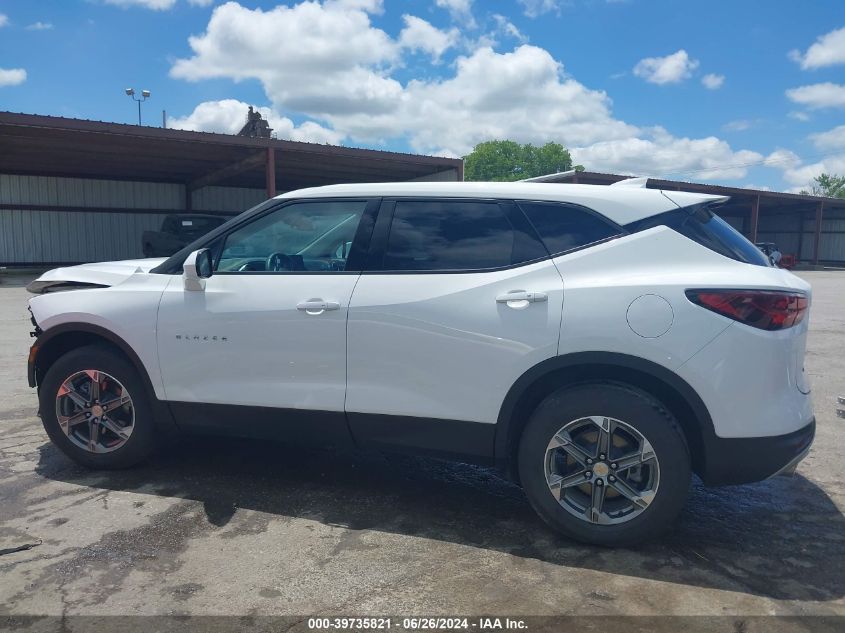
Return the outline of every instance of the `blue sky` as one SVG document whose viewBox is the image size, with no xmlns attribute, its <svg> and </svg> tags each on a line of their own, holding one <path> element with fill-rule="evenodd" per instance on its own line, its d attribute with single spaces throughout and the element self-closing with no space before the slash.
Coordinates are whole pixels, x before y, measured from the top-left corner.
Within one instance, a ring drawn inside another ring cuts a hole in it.
<svg viewBox="0 0 845 633">
<path fill-rule="evenodd" d="M 160 125 L 163 108 L 174 127 L 232 132 L 243 122 L 245 103 L 260 106 L 282 138 L 460 156 L 479 141 L 497 137 L 537 143 L 552 140 L 565 144 L 586 168 L 788 190 L 800 189 L 821 171 L 845 172 L 845 2 L 768 0 L 680 2 L 661 0 L 328 0 L 321 3 L 183 0 L 0 0 L 0 110 L 5 110 L 134 123 L 138 112 L 123 91 L 128 86 L 153 91 L 144 108 L 145 125 Z"/>
</svg>

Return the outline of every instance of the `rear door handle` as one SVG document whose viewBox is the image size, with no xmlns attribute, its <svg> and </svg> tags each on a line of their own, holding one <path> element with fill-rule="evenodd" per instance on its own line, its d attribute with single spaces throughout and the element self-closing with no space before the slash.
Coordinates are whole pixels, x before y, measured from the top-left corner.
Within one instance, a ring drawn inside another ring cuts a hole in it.
<svg viewBox="0 0 845 633">
<path fill-rule="evenodd" d="M 520 302 L 525 301 L 531 303 L 548 301 L 548 297 L 546 293 L 538 292 L 531 292 L 520 290 L 500 294 L 496 298 L 496 302 L 501 303 Z"/>
<path fill-rule="evenodd" d="M 326 311 L 337 310 L 340 308 L 340 303 L 332 301 L 326 301 L 318 298 L 316 299 L 310 299 L 297 304 L 297 310 L 304 311 L 309 314 L 320 314 Z"/>
</svg>

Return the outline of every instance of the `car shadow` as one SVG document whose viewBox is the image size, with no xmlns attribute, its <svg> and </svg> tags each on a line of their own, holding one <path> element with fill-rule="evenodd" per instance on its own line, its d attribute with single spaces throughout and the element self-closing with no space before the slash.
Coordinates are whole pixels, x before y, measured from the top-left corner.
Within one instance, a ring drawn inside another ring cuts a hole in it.
<svg viewBox="0 0 845 633">
<path fill-rule="evenodd" d="M 778 599 L 828 601 L 845 596 L 845 519 L 823 489 L 802 476 L 781 477 L 752 485 L 710 489 L 695 481 L 688 503 L 672 531 L 656 541 L 636 548 L 614 549 L 586 546 L 556 535 L 535 516 L 519 487 L 505 480 L 493 469 L 420 457 L 312 450 L 264 442 L 215 438 L 189 438 L 150 463 L 132 470 L 92 473 L 73 464 L 49 443 L 42 446 L 37 471 L 43 477 L 96 489 L 154 494 L 200 502 L 212 529 L 224 528 L 241 508 L 267 513 L 264 525 L 241 527 L 252 533 L 264 531 L 272 516 L 305 518 L 354 530 L 373 530 L 438 540 L 503 552 L 548 563 L 681 584 L 741 592 Z"/>
</svg>

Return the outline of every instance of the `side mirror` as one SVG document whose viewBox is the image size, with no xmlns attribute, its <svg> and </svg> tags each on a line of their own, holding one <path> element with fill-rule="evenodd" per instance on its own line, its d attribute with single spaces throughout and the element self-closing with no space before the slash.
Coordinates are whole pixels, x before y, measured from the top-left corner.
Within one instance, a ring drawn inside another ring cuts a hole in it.
<svg viewBox="0 0 845 633">
<path fill-rule="evenodd" d="M 183 279 L 184 289 L 188 291 L 203 291 L 205 288 L 205 279 L 211 277 L 213 272 L 213 264 L 211 252 L 207 247 L 193 252 L 187 257 L 183 265 Z"/>
</svg>

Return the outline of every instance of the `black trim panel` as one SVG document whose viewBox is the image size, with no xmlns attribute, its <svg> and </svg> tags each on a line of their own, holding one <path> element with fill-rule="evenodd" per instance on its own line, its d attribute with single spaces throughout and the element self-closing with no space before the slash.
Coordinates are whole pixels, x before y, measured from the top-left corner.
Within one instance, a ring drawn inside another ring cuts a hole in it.
<svg viewBox="0 0 845 633">
<path fill-rule="evenodd" d="M 36 360 L 38 351 L 38 345 L 37 341 L 32 344 L 28 357 L 27 366 L 27 378 L 29 387 L 33 388 L 37 387 L 36 368 Z"/>
<path fill-rule="evenodd" d="M 705 440 L 707 455 L 705 472 L 701 474 L 704 484 L 711 486 L 734 485 L 761 481 L 775 474 L 808 449 L 813 442 L 816 424 L 814 418 L 809 424 L 798 430 L 785 435 L 747 438 L 725 438 L 713 437 Z"/>
<path fill-rule="evenodd" d="M 402 416 L 219 404 L 172 401 L 168 403 L 179 430 L 191 434 L 207 434 L 278 440 L 307 446 L 326 446 L 429 455 L 472 463 L 493 464 L 494 424 Z"/>
<path fill-rule="evenodd" d="M 347 412 L 349 426 L 358 447 L 371 449 L 429 455 L 467 462 L 492 465 L 495 433 L 495 424 L 416 417 Z"/>
<path fill-rule="evenodd" d="M 169 401 L 169 405 L 178 428 L 186 433 L 223 435 L 263 439 L 272 439 L 312 446 L 332 446 L 350 449 L 353 445 L 344 413 L 340 412 L 237 405 Z"/>
</svg>

